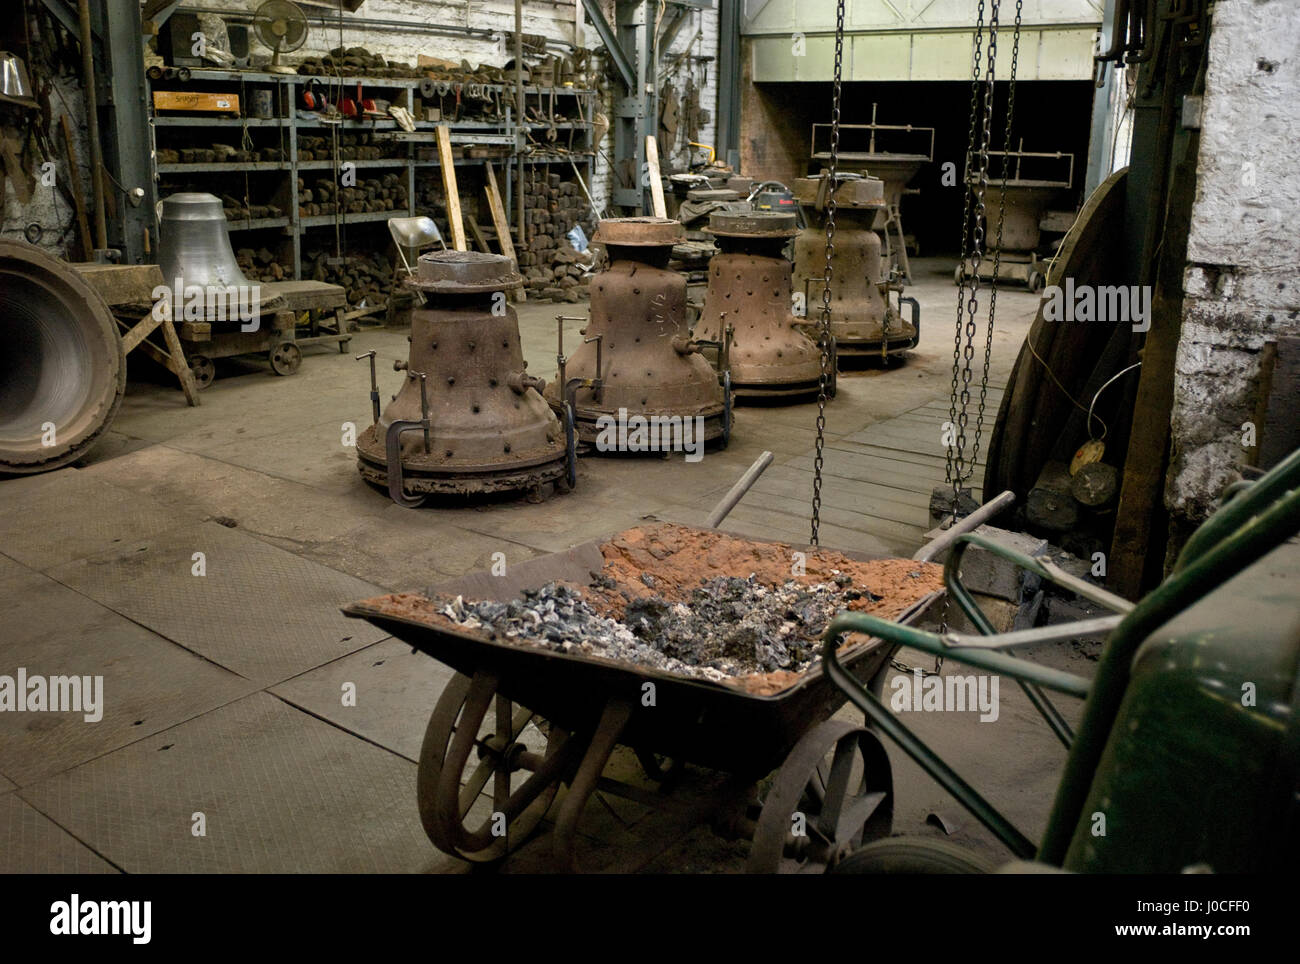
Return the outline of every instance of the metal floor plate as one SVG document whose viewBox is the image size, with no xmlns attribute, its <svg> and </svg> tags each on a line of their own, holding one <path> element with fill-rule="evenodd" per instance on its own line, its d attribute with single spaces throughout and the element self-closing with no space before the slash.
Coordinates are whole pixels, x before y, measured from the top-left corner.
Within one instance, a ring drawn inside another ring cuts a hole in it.
<svg viewBox="0 0 1300 964">
<path fill-rule="evenodd" d="M 427 720 L 453 671 L 445 665 L 395 639 L 388 639 L 271 688 L 272 694 L 417 763 Z M 343 706 L 343 686 L 347 683 L 355 684 L 355 706 Z"/>
<path fill-rule="evenodd" d="M 26 574 L 0 581 L 0 672 L 13 677 L 21 666 L 30 676 L 103 676 L 101 719 L 87 723 L 84 712 L 0 712 L 0 771 L 21 786 L 62 771 L 243 696 L 256 689 L 256 685 L 185 650 L 44 575 L 27 570 Z"/>
<path fill-rule="evenodd" d="M 13 793 L 0 796 L 0 874 L 111 874 L 119 871 Z"/>
<path fill-rule="evenodd" d="M 422 831 L 415 802 L 415 765 L 289 706 L 266 693 L 258 693 L 19 792 L 28 801 L 129 873 L 205 872 L 308 873 L 419 872 L 434 866 L 437 857 Z M 206 816 L 206 836 L 192 835 L 193 813 Z"/>
<path fill-rule="evenodd" d="M 262 686 L 285 680 L 384 638 L 384 634 L 365 622 L 346 618 L 338 611 L 343 604 L 380 593 L 374 586 L 216 524 L 206 523 L 167 531 L 154 538 L 54 569 L 49 575 L 102 604 Z M 204 553 L 206 576 L 192 575 L 196 552 Z"/>
<path fill-rule="evenodd" d="M 148 538 L 173 527 L 196 521 L 193 513 L 163 506 L 151 499 L 91 477 L 78 470 L 66 468 L 39 477 L 0 481 L 0 552 L 33 569 L 42 570 L 100 552 L 113 545 Z"/>
</svg>

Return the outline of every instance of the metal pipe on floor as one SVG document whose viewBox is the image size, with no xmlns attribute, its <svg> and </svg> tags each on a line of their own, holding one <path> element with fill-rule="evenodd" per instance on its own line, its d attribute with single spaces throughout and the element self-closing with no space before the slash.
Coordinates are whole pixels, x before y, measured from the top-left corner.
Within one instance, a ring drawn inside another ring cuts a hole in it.
<svg viewBox="0 0 1300 964">
<path fill-rule="evenodd" d="M 988 519 L 995 516 L 1016 501 L 1013 491 L 1006 490 L 989 502 L 981 506 L 969 515 L 957 521 L 947 530 L 917 551 L 912 558 L 916 561 L 930 561 L 952 545 L 958 537 L 973 530 Z"/>
<path fill-rule="evenodd" d="M 767 468 L 772 464 L 774 457 L 772 451 L 764 451 L 728 492 L 710 514 L 705 524 L 708 529 L 717 528 L 730 512 L 734 508 Z"/>
</svg>

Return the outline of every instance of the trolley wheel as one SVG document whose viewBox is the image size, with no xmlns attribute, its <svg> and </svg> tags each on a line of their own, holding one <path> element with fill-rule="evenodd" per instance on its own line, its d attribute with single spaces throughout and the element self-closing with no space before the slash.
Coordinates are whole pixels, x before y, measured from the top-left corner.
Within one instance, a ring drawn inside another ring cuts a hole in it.
<svg viewBox="0 0 1300 964">
<path fill-rule="evenodd" d="M 286 341 L 278 344 L 269 352 L 269 358 L 272 368 L 277 375 L 286 376 L 294 374 L 300 366 L 302 357 L 300 348 L 292 342 Z"/>
<path fill-rule="evenodd" d="M 840 861 L 831 872 L 838 874 L 946 874 L 991 873 L 995 869 L 993 865 L 965 848 L 943 840 L 920 838 L 895 837 L 873 841 Z"/>
<path fill-rule="evenodd" d="M 733 396 L 730 371 L 728 369 L 723 375 L 724 406 L 722 435 L 721 436 L 720 449 L 725 449 L 729 444 L 732 430 L 733 416 Z"/>
<path fill-rule="evenodd" d="M 528 710 L 496 695 L 497 681 L 492 674 L 477 673 L 472 680 L 458 673 L 448 684 L 430 716 L 423 742 L 417 774 L 417 795 L 421 821 L 430 839 L 440 851 L 475 863 L 498 860 L 523 843 L 545 815 L 555 797 L 571 739 Z M 545 725 L 546 748 L 543 755 L 529 748 L 523 739 L 531 734 L 540 743 Z M 494 717 L 485 725 L 490 707 L 494 707 Z"/>
<path fill-rule="evenodd" d="M 1028 276 L 1027 283 L 1030 292 L 1034 293 L 1038 293 L 1042 291 L 1045 285 L 1045 279 L 1043 274 L 1036 270 L 1031 270 Z"/>
<path fill-rule="evenodd" d="M 213 360 L 206 356 L 197 354 L 188 356 L 189 366 L 197 388 L 201 390 L 206 388 L 214 381 L 216 372 Z"/>
<path fill-rule="evenodd" d="M 830 719 L 805 733 L 777 772 L 758 819 L 746 868 L 748 873 L 822 873 L 865 842 L 888 836 L 892 825 L 893 805 L 892 770 L 884 747 L 875 733 L 846 721 Z"/>
</svg>

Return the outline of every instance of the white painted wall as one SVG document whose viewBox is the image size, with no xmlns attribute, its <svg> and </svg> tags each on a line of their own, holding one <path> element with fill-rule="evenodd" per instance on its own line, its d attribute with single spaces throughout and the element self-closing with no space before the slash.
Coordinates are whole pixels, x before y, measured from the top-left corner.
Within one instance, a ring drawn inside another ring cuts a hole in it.
<svg viewBox="0 0 1300 964">
<path fill-rule="evenodd" d="M 1183 329 L 1177 355 L 1172 423 L 1174 446 L 1166 502 L 1174 516 L 1193 523 L 1207 516 L 1225 486 L 1239 477 L 1236 468 L 1242 461 L 1242 424 L 1254 415 L 1261 346 L 1272 336 L 1300 334 L 1300 170 L 1294 160 L 1300 139 L 1300 5 L 1290 0 L 1218 0 L 1214 7 L 1198 167 L 1198 182 L 1188 246 Z"/>
</svg>

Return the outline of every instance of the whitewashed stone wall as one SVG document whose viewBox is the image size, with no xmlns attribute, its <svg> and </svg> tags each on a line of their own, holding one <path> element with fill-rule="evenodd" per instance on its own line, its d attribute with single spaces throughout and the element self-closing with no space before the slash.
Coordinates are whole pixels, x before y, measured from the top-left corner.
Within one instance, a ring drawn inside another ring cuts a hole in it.
<svg viewBox="0 0 1300 964">
<path fill-rule="evenodd" d="M 1198 180 L 1188 247 L 1183 328 L 1177 355 L 1172 423 L 1173 450 L 1165 500 L 1176 525 L 1194 525 L 1212 510 L 1225 486 L 1239 477 L 1244 423 L 1254 416 L 1261 346 L 1273 336 L 1300 335 L 1300 169 L 1295 160 L 1300 138 L 1300 5 L 1291 0 L 1219 0 L 1214 7 L 1198 166 Z"/>
</svg>

